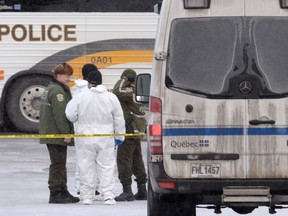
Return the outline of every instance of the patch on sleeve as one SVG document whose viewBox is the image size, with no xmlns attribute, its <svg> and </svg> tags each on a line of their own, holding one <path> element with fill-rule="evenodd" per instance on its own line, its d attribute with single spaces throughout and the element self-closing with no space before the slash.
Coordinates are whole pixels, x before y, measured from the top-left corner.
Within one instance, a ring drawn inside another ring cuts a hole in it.
<svg viewBox="0 0 288 216">
<path fill-rule="evenodd" d="M 60 102 L 64 101 L 64 95 L 62 94 L 57 94 L 57 100 Z"/>
</svg>

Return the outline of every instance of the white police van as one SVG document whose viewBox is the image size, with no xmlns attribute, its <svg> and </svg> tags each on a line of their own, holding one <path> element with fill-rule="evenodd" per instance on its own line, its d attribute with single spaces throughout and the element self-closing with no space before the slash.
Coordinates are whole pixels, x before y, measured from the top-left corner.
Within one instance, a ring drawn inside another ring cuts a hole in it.
<svg viewBox="0 0 288 216">
<path fill-rule="evenodd" d="M 148 141 L 149 146 L 148 155 L 148 216 L 184 216 L 189 215 L 196 216 L 196 206 L 211 208 L 216 213 L 221 213 L 221 208 L 228 207 L 241 214 L 248 214 L 260 206 L 267 206 L 269 213 L 274 214 L 278 208 L 283 208 L 288 205 L 288 6 L 288 0 L 164 0 L 162 4 L 155 47 L 152 74 L 143 74 L 137 77 L 136 89 L 136 100 L 140 102 L 149 102 Z"/>
</svg>

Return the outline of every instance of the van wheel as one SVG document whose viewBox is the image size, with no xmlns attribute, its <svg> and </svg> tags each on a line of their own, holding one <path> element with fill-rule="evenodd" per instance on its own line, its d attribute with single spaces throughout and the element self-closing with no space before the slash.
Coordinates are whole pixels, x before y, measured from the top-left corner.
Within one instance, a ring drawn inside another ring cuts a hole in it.
<svg viewBox="0 0 288 216">
<path fill-rule="evenodd" d="M 252 212 L 255 208 L 256 207 L 232 207 L 233 211 L 234 211 L 239 214 L 248 214 Z"/>
<path fill-rule="evenodd" d="M 148 189 L 147 208 L 147 216 L 177 216 L 175 211 L 175 207 L 174 209 L 172 208 L 171 210 L 171 203 L 166 199 L 160 199 L 160 194 L 153 192 L 150 181 L 148 181 Z"/>
<path fill-rule="evenodd" d="M 39 124 L 40 102 L 41 96 L 46 86 L 50 83 L 51 78 L 47 76 L 26 76 L 15 79 L 11 86 L 9 87 L 8 94 L 6 98 L 6 112 L 11 122 L 19 131 L 24 132 L 34 132 L 38 133 L 39 128 Z"/>
<path fill-rule="evenodd" d="M 147 208 L 147 216 L 165 216 L 165 214 L 162 210 L 161 212 L 161 205 L 159 197 L 159 194 L 154 193 L 152 189 L 150 181 L 148 181 L 148 187 Z"/>
<path fill-rule="evenodd" d="M 147 210 L 148 216 L 196 216 L 196 205 L 192 202 L 190 202 L 184 199 L 179 198 L 179 200 L 177 196 L 162 195 L 162 197 L 158 194 L 154 192 L 153 192 L 150 181 L 148 181 L 148 193 L 147 206 Z"/>
</svg>

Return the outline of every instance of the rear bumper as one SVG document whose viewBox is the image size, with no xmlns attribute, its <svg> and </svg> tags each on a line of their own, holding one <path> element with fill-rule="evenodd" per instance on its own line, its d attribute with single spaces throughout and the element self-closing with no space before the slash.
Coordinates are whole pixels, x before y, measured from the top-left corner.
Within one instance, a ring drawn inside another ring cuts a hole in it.
<svg viewBox="0 0 288 216">
<path fill-rule="evenodd" d="M 223 203 L 222 197 L 223 193 L 223 188 L 228 187 L 260 187 L 258 186 L 270 188 L 271 199 L 270 204 L 288 204 L 288 179 L 173 179 L 167 176 L 164 171 L 162 163 L 149 163 L 148 166 L 149 179 L 152 187 L 152 190 L 156 193 L 163 196 L 172 196 L 189 197 L 193 199 L 197 204 L 209 204 L 222 205 Z M 173 181 L 175 184 L 175 188 L 169 189 L 160 188 L 158 184 L 159 181 L 165 182 L 168 181 Z"/>
</svg>

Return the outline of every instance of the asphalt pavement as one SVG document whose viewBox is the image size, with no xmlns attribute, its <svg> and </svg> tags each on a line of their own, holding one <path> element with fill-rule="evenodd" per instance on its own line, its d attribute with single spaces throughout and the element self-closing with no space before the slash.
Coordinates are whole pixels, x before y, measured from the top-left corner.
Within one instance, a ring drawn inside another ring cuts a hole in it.
<svg viewBox="0 0 288 216">
<path fill-rule="evenodd" d="M 115 206 L 107 206 L 101 201 L 95 201 L 91 206 L 83 205 L 81 202 L 76 204 L 48 204 L 49 195 L 48 184 L 48 169 L 50 162 L 46 145 L 40 144 L 38 139 L 0 139 L 0 216 L 91 216 L 147 216 L 147 201 L 118 202 Z M 68 189 L 74 195 L 76 195 L 74 188 L 75 160 L 75 147 L 68 147 L 67 167 L 68 179 Z M 253 211 L 249 216 L 258 216 L 269 215 L 268 208 L 262 207 Z M 197 216 L 211 216 L 215 215 L 212 209 L 197 208 Z M 117 177 L 118 173 L 116 168 L 115 173 L 115 179 L 116 183 L 115 194 L 117 195 L 121 193 L 122 187 Z M 221 216 L 235 216 L 240 215 L 229 209 L 223 209 Z M 142 147 L 143 158 L 146 166 L 146 156 L 147 142 L 143 141 Z M 276 216 L 286 216 L 288 211 L 287 209 L 278 209 Z M 132 187 L 135 194 L 136 192 L 136 184 L 134 181 Z"/>
</svg>

